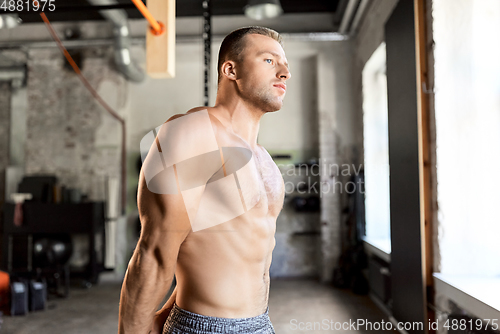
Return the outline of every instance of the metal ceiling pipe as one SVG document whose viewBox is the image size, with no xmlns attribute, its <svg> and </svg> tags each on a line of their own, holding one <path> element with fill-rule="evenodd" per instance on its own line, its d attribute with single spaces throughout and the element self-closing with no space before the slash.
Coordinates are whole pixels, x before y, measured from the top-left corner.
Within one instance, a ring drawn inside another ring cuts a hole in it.
<svg viewBox="0 0 500 334">
<path fill-rule="evenodd" d="M 298 41 L 344 41 L 349 39 L 349 35 L 342 34 L 335 32 L 312 32 L 310 33 L 285 33 L 279 34 L 284 38 L 289 40 Z"/>
<path fill-rule="evenodd" d="M 361 2 L 354 18 L 350 29 L 351 34 L 356 34 L 360 23 L 362 18 L 364 15 L 370 2 L 369 0 L 361 0 Z"/>
<path fill-rule="evenodd" d="M 356 8 L 358 4 L 359 0 L 349 0 L 348 4 L 344 13 L 339 29 L 339 33 L 342 34 L 346 34 L 349 28 L 349 24 L 350 24 L 356 12 Z"/>
<path fill-rule="evenodd" d="M 315 33 L 282 33 L 283 38 L 293 41 L 345 41 L 349 39 L 348 35 L 341 34 L 334 32 L 317 32 Z M 5 49 L 21 49 L 48 48 L 57 47 L 57 44 L 53 41 L 8 41 L 6 42 L 0 42 L 0 50 Z M 110 42 L 110 39 L 82 39 L 78 40 L 65 40 L 64 45 L 66 49 L 70 49 L 86 47 L 99 47 L 108 46 Z M 180 44 L 195 43 L 199 43 L 202 37 L 198 35 L 181 35 L 176 37 L 176 43 Z M 130 39 L 130 45 L 144 45 L 145 41 L 145 37 L 135 37 Z M 225 35 L 213 35 L 212 40 L 216 42 L 222 41 Z"/>
<path fill-rule="evenodd" d="M 115 9 L 113 10 L 102 10 L 98 12 L 108 20 L 113 23 L 114 27 L 113 29 L 114 35 L 115 49 L 114 54 L 115 62 L 119 70 L 128 80 L 136 82 L 142 82 L 145 78 L 144 72 L 139 65 L 134 62 L 131 58 L 130 51 L 130 47 L 131 43 L 130 38 L 130 31 L 127 18 L 128 18 L 124 9 Z M 118 4 L 118 2 L 114 0 L 87 0 L 93 5 L 111 5 Z"/>
</svg>

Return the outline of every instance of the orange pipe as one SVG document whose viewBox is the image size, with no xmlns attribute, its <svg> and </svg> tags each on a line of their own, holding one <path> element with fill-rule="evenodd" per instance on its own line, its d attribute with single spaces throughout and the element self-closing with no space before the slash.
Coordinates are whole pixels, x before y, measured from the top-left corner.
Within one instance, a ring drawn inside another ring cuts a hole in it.
<svg viewBox="0 0 500 334">
<path fill-rule="evenodd" d="M 133 0 L 131 1 L 135 4 L 137 8 L 142 14 L 149 23 L 154 34 L 156 35 L 160 35 L 164 30 L 164 28 L 160 22 L 156 21 L 156 20 L 152 15 L 144 4 L 141 0 Z"/>
</svg>

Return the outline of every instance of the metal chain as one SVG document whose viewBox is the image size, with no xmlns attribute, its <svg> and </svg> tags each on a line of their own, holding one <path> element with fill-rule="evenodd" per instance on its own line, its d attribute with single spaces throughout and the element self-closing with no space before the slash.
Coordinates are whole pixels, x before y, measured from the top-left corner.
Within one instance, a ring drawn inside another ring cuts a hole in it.
<svg viewBox="0 0 500 334">
<path fill-rule="evenodd" d="M 204 105 L 208 107 L 209 99 L 209 86 L 210 74 L 211 52 L 211 5 L 210 0 L 203 0 L 203 13 L 204 23 L 203 32 L 204 54 Z"/>
</svg>

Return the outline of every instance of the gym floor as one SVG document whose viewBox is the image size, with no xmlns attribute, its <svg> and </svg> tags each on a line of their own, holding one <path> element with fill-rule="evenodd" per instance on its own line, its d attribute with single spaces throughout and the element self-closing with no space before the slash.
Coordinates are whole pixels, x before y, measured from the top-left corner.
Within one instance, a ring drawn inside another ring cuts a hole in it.
<svg viewBox="0 0 500 334">
<path fill-rule="evenodd" d="M 377 307 L 368 296 L 361 296 L 354 294 L 348 289 L 341 290 L 320 283 L 314 280 L 297 279 L 271 280 L 269 312 L 270 317 L 277 334 L 300 333 L 348 332 L 353 333 L 398 333 L 395 331 L 377 330 L 366 330 L 364 326 L 357 330 L 335 330 L 331 323 L 355 322 L 361 319 L 375 323 L 385 322 L 389 321 L 386 315 L 381 311 Z M 46 310 L 30 313 L 25 316 L 4 316 L 3 326 L 0 330 L 1 334 L 47 334 L 60 333 L 83 334 L 108 334 L 117 333 L 117 326 L 121 281 L 102 277 L 100 283 L 88 289 L 74 288 L 70 291 L 70 297 L 66 299 L 50 298 Z M 314 326 L 314 322 L 322 324 L 329 323 L 330 328 L 307 329 L 306 325 Z"/>
</svg>

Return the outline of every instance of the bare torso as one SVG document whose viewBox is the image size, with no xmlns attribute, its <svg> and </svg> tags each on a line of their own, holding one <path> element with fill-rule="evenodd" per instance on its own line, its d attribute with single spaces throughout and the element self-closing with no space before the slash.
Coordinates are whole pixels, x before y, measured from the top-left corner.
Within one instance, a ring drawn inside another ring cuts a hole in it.
<svg viewBox="0 0 500 334">
<path fill-rule="evenodd" d="M 252 150 L 242 139 L 217 122 L 217 141 L 220 147 L 246 147 L 252 151 L 252 158 L 249 162 L 247 177 L 239 183 L 246 182 L 254 185 L 257 191 L 253 191 L 250 208 L 244 214 L 224 223 L 198 231 L 190 233 L 180 247 L 176 270 L 177 288 L 176 305 L 191 312 L 210 316 L 231 318 L 252 317 L 263 313 L 267 310 L 270 283 L 269 272 L 275 241 L 276 219 L 283 206 L 284 194 L 284 183 L 280 171 L 266 150 L 259 145 Z M 206 108 L 210 113 L 210 108 Z"/>
</svg>

